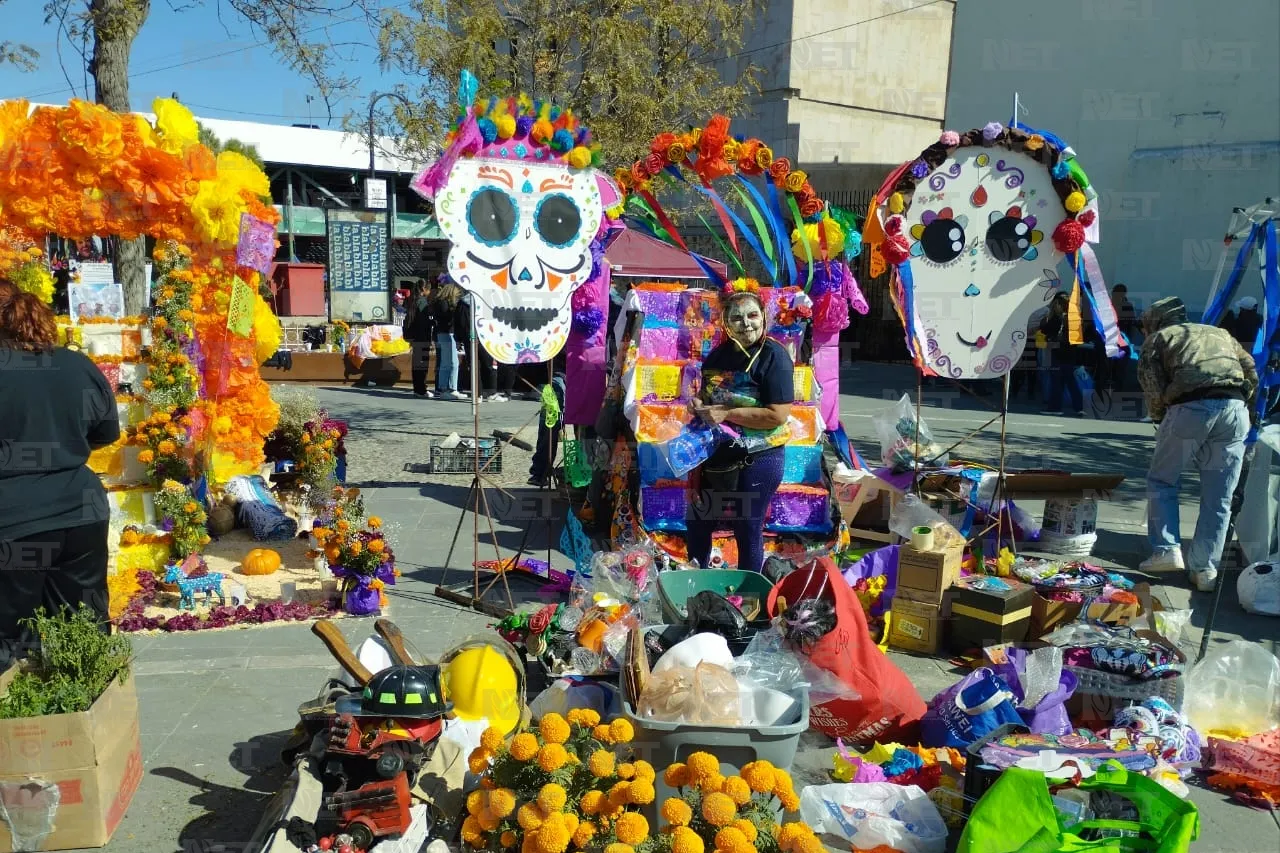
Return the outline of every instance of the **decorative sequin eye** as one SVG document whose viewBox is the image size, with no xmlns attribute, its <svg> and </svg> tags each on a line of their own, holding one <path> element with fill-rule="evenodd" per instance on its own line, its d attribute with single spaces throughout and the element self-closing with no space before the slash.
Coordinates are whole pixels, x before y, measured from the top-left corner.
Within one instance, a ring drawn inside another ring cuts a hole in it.
<svg viewBox="0 0 1280 853">
<path fill-rule="evenodd" d="M 1043 238 L 1042 233 L 1034 229 L 1036 222 L 1035 216 L 1022 216 L 1021 209 L 1015 206 L 1004 212 L 993 212 L 989 219 L 989 227 L 986 234 L 985 243 L 987 251 L 994 260 L 1004 263 L 1010 263 L 1020 259 L 1033 260 L 1039 255 L 1036 246 Z"/>
<path fill-rule="evenodd" d="M 954 216 L 952 209 L 948 207 L 937 212 L 927 211 L 923 214 L 921 222 L 910 229 L 911 236 L 917 241 L 911 248 L 911 254 L 918 257 L 922 256 L 934 264 L 946 264 L 956 259 L 964 250 L 966 243 L 965 227 L 968 218 L 962 216 Z"/>
</svg>

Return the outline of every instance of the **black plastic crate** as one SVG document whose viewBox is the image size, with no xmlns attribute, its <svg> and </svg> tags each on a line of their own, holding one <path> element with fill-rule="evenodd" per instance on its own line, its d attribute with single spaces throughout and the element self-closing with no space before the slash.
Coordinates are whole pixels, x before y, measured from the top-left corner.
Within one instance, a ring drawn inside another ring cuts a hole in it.
<svg viewBox="0 0 1280 853">
<path fill-rule="evenodd" d="M 442 474 L 454 473 L 461 474 L 476 474 L 476 449 L 468 444 L 463 444 L 453 448 L 443 448 L 438 443 L 432 445 L 430 449 L 431 473 Z M 479 466 L 485 473 L 498 474 L 502 472 L 502 445 L 494 439 L 481 439 L 479 443 Z"/>
</svg>

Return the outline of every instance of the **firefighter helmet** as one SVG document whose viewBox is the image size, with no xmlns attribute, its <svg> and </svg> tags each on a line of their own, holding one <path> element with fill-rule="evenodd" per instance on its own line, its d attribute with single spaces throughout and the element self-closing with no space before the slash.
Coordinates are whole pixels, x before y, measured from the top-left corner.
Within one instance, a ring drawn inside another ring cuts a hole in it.
<svg viewBox="0 0 1280 853">
<path fill-rule="evenodd" d="M 351 696 L 338 700 L 335 707 L 337 713 L 346 714 L 414 719 L 434 719 L 444 716 L 452 707 L 445 701 L 440 682 L 440 669 L 435 666 L 418 666 L 394 665 L 375 674 L 359 696 Z"/>
</svg>

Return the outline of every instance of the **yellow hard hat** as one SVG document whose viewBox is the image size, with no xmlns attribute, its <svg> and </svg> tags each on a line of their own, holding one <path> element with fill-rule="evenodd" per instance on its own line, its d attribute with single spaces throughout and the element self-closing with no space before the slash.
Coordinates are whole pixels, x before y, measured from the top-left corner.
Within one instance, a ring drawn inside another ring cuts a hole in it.
<svg viewBox="0 0 1280 853">
<path fill-rule="evenodd" d="M 444 669 L 443 688 L 448 701 L 452 702 L 454 712 L 458 718 L 465 720 L 488 719 L 491 725 L 506 734 L 515 729 L 521 718 L 521 701 L 519 680 L 510 658 L 492 645 L 480 645 L 464 649 L 449 660 Z"/>
</svg>

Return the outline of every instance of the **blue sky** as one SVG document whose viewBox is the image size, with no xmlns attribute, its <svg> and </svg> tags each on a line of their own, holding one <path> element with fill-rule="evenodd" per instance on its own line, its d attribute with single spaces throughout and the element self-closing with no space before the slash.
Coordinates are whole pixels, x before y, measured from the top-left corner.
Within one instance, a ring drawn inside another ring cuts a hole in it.
<svg viewBox="0 0 1280 853">
<path fill-rule="evenodd" d="M 315 88 L 276 59 L 269 47 L 228 7 L 219 21 L 216 1 L 178 13 L 163 0 L 153 0 L 151 15 L 134 44 L 131 61 L 131 102 L 135 110 L 149 110 L 152 99 L 176 93 L 198 116 L 278 124 L 309 123 L 339 129 L 345 112 L 365 113 L 368 93 L 392 87 L 405 79 L 396 72 L 384 73 L 378 68 L 374 36 L 363 22 L 340 23 L 331 28 L 333 41 L 359 41 L 363 45 L 341 48 L 343 73 L 360 79 L 357 96 L 335 105 L 332 125 Z M 76 92 L 72 90 L 58 62 L 55 25 L 44 25 L 43 0 L 7 0 L 0 8 L 4 37 L 31 45 L 41 52 L 38 70 L 25 74 L 0 64 L 0 100 L 18 97 L 49 103 L 64 103 L 73 96 L 85 97 L 83 63 L 73 47 L 63 44 L 62 57 Z"/>
</svg>

